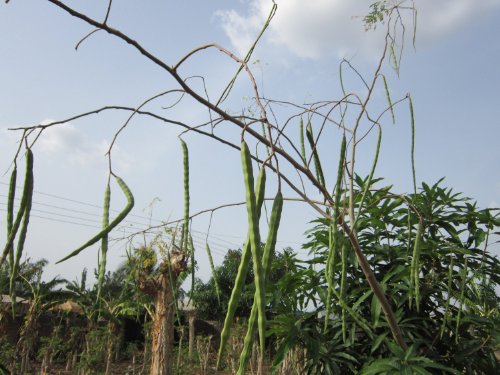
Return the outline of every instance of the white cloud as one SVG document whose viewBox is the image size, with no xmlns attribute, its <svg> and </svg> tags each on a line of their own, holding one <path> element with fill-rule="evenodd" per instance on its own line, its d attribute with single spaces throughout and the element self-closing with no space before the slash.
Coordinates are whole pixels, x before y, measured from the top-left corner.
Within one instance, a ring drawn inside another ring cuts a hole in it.
<svg viewBox="0 0 500 375">
<path fill-rule="evenodd" d="M 39 145 L 41 152 L 51 155 L 60 156 L 62 160 L 66 160 L 81 167 L 96 167 L 105 166 L 107 162 L 106 152 L 108 151 L 110 143 L 104 139 L 97 141 L 91 138 L 70 123 L 63 124 L 51 127 L 44 131 L 37 143 Z M 121 170 L 128 172 L 132 166 L 133 161 L 130 156 L 126 154 L 115 144 L 113 148 L 113 163 Z M 48 120 L 42 123 L 49 122 Z"/>
<path fill-rule="evenodd" d="M 356 1 L 334 0 L 277 0 L 278 10 L 267 32 L 267 42 L 275 46 L 283 46 L 297 56 L 304 58 L 317 58 L 327 55 L 345 56 L 360 52 L 369 56 L 380 49 L 380 29 L 376 32 L 365 32 L 362 22 L 362 16 L 366 15 L 373 0 Z M 465 27 L 472 22 L 477 22 L 483 14 L 500 5 L 500 0 L 420 0 L 415 2 L 418 10 L 417 43 L 424 43 L 437 40 Z M 217 13 L 221 20 L 224 29 L 235 49 L 240 55 L 244 55 L 265 21 L 272 5 L 270 0 L 249 0 L 248 9 L 245 16 L 235 10 L 221 11 Z M 406 24 L 411 25 L 411 13 L 407 12 Z"/>
<path fill-rule="evenodd" d="M 42 151 L 51 154 L 68 152 L 69 151 L 79 147 L 85 142 L 85 136 L 71 124 L 67 123 L 62 125 L 51 127 L 45 130 L 38 143 Z M 44 120 L 41 124 L 46 124 L 52 121 L 49 120 Z"/>
<path fill-rule="evenodd" d="M 478 22 L 481 16 L 500 6 L 500 0 L 483 0 L 479 1 L 471 0 L 443 0 L 439 1 L 433 0 L 421 0 L 416 3 L 418 11 L 418 16 L 417 35 L 424 41 L 431 39 L 439 39 L 466 27 L 471 23 Z"/>
<path fill-rule="evenodd" d="M 230 10 L 228 11 L 223 11 L 217 12 L 217 16 L 219 16 L 222 22 L 223 27 L 233 46 L 240 57 L 244 57 L 246 53 L 254 41 L 259 29 L 262 25 L 260 16 L 254 13 L 247 17 L 242 16 L 234 10 Z"/>
</svg>

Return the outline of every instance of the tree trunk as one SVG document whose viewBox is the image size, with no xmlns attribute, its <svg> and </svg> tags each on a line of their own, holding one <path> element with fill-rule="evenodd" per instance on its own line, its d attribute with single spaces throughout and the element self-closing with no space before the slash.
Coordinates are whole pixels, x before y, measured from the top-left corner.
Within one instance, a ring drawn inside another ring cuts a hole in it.
<svg viewBox="0 0 500 375">
<path fill-rule="evenodd" d="M 173 354 L 175 303 L 174 296 L 168 273 L 162 273 L 159 277 L 156 292 L 154 296 L 155 308 L 153 319 L 152 342 L 152 357 L 150 371 L 150 375 L 172 375 L 174 361 Z"/>
<path fill-rule="evenodd" d="M 154 312 L 152 318 L 153 327 L 151 332 L 152 338 L 150 375 L 173 375 L 174 371 L 174 357 L 173 353 L 174 343 L 174 328 L 176 304 L 175 291 L 177 287 L 177 279 L 180 273 L 186 270 L 185 253 L 172 248 L 169 254 L 168 259 L 163 261 L 153 275 L 140 270 L 138 277 L 140 290 L 145 293 L 152 296 L 154 300 Z"/>
<path fill-rule="evenodd" d="M 194 355 L 195 335 L 195 326 L 194 324 L 195 320 L 195 316 L 194 312 L 190 312 L 189 315 L 189 360 L 194 363 Z"/>
<path fill-rule="evenodd" d="M 112 321 L 108 323 L 108 336 L 107 343 L 106 364 L 105 375 L 111 375 L 111 368 L 114 355 L 118 354 L 118 350 L 115 350 L 116 342 L 117 338 L 118 330 L 117 324 Z"/>
<path fill-rule="evenodd" d="M 113 347 L 109 346 L 108 347 L 106 358 L 106 362 L 105 375 L 110 375 L 111 373 L 112 357 L 113 353 L 112 348 Z"/>
</svg>

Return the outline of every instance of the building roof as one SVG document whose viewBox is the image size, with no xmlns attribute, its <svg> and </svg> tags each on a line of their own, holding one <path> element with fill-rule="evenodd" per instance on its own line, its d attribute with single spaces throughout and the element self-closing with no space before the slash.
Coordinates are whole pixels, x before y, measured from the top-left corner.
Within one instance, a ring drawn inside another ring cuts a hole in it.
<svg viewBox="0 0 500 375">
<path fill-rule="evenodd" d="M 83 314 L 83 310 L 81 306 L 75 302 L 70 300 L 65 301 L 67 302 L 62 303 L 51 308 L 51 310 L 56 311 L 63 311 L 81 314 L 82 312 Z"/>
<path fill-rule="evenodd" d="M 1 303 L 4 304 L 8 304 L 12 303 L 12 300 L 10 295 L 6 295 L 4 294 L 2 295 L 1 296 Z M 25 299 L 20 297 L 16 297 L 16 302 L 19 303 L 29 303 L 29 301 Z"/>
</svg>

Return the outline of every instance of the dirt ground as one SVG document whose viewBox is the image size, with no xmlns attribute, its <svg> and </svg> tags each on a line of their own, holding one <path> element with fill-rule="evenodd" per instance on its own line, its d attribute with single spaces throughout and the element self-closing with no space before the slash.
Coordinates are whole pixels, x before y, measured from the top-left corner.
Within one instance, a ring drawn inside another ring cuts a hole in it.
<svg viewBox="0 0 500 375">
<path fill-rule="evenodd" d="M 149 375 L 148 366 L 145 366 L 144 371 L 142 363 L 133 365 L 132 361 L 121 361 L 112 365 L 112 375 Z M 32 372 L 29 374 L 54 375 L 67 375 L 78 374 L 73 371 L 66 371 L 63 365 L 55 365 L 47 372 L 41 374 L 40 367 L 40 363 L 32 365 Z M 193 375 L 205 375 L 201 370 L 197 368 L 186 369 L 180 374 Z M 206 374 L 207 375 L 232 375 L 232 371 L 216 371 L 210 368 Z M 98 375 L 104 374 L 104 369 L 96 369 L 95 372 L 90 373 Z M 252 371 L 247 371 L 247 374 L 252 374 Z M 264 371 L 264 375 L 269 372 Z"/>
</svg>

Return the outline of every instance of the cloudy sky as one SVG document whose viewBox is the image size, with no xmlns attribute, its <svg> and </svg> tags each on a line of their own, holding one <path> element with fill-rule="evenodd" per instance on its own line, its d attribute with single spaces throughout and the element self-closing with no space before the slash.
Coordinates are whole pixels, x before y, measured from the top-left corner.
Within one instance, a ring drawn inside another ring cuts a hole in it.
<svg viewBox="0 0 500 375">
<path fill-rule="evenodd" d="M 412 12 L 402 12 L 407 35 L 399 77 L 387 65 L 385 69 L 393 97 L 397 99 L 411 93 L 415 104 L 417 132 L 416 157 L 417 180 L 432 183 L 445 176 L 447 185 L 476 199 L 481 207 L 500 206 L 500 94 L 500 42 L 500 0 L 416 0 L 417 20 L 416 47 L 412 48 Z M 20 134 L 6 129 L 63 119 L 107 105 L 137 106 L 150 96 L 177 87 L 171 78 L 124 43 L 101 32 L 93 35 L 75 50 L 76 43 L 93 29 L 44 0 L 13 1 L 0 7 L 0 226 L 5 228 L 5 206 L 10 165 Z M 53 263 L 93 235 L 100 225 L 100 207 L 108 169 L 105 154 L 117 129 L 127 120 L 127 113 L 108 112 L 49 129 L 34 147 L 36 169 L 33 214 L 26 249 L 27 257 L 49 259 L 48 276 L 61 275 L 73 280 L 84 266 L 95 268 L 98 248 L 92 248 L 59 266 Z M 374 71 L 383 43 L 383 26 L 366 33 L 361 18 L 368 13 L 371 1 L 311 0 L 277 1 L 278 10 L 252 58 L 251 67 L 263 96 L 300 104 L 340 98 L 339 63 L 345 57 L 365 76 Z M 271 0 L 185 1 L 181 2 L 124 0 L 115 2 L 108 23 L 132 37 L 170 65 L 198 45 L 215 42 L 243 57 L 269 15 Z M 129 184 L 137 200 L 133 215 L 114 236 L 120 237 L 151 224 L 182 217 L 182 184 L 181 153 L 177 128 L 142 118 L 134 120 L 121 135 L 113 152 L 113 169 Z M 191 157 L 192 212 L 243 200 L 244 194 L 238 154 L 219 144 L 194 135 L 186 135 Z M 410 129 L 406 103 L 396 111 L 396 126 L 389 123 L 385 131 L 378 174 L 402 192 L 412 191 L 409 157 Z M 243 207 L 234 207 L 215 212 L 208 238 L 216 263 L 220 263 L 227 248 L 242 246 L 247 228 Z M 207 51 L 192 58 L 181 70 L 182 76 L 204 76 L 208 94 L 214 99 L 233 75 L 236 65 L 214 51 Z M 279 247 L 290 246 L 298 251 L 314 213 L 308 208 L 290 202 L 285 208 Z M 195 124 L 208 116 L 206 110 L 186 100 L 173 109 L 161 109 L 174 104 L 179 97 L 172 93 L 148 107 L 176 119 Z M 250 105 L 251 90 L 248 82 L 240 79 L 226 105 L 232 113 L 240 113 Z M 193 224 L 195 242 L 200 254 L 201 275 L 208 276 L 204 253 L 209 216 L 198 217 Z M 100 20 L 106 12 L 107 1 L 72 1 L 66 3 Z M 122 261 L 127 243 L 115 242 L 110 251 L 111 268 Z M 360 173 L 366 172 L 374 151 L 369 147 L 359 153 Z M 116 184 L 112 196 L 112 208 L 119 211 L 125 203 Z M 353 75 L 344 78 L 350 90 L 358 90 L 361 82 Z M 192 85 L 202 91 L 201 79 L 192 78 Z M 2 230 L 0 240 L 6 240 Z"/>
</svg>

